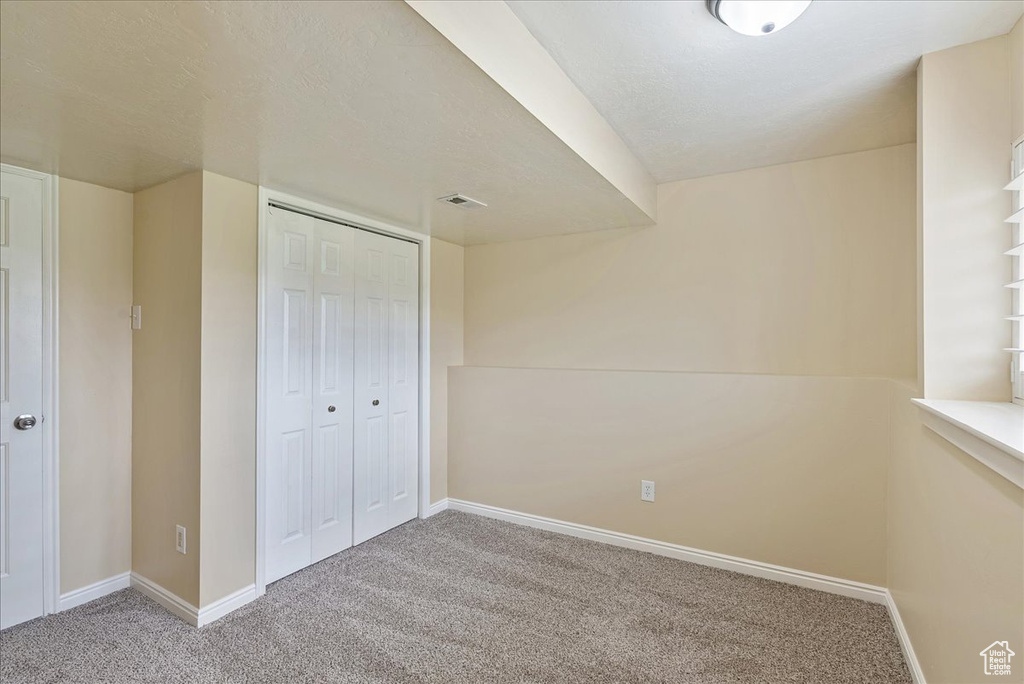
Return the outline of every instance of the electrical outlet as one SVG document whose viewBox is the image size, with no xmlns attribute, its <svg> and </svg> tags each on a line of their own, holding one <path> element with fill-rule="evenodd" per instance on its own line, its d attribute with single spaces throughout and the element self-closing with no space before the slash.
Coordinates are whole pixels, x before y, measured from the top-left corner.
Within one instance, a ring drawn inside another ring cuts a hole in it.
<svg viewBox="0 0 1024 684">
<path fill-rule="evenodd" d="M 641 500 L 647 502 L 655 502 L 655 485 L 654 481 L 641 480 Z"/>
<path fill-rule="evenodd" d="M 176 549 L 179 553 L 186 554 L 186 528 L 180 525 L 176 525 Z"/>
</svg>

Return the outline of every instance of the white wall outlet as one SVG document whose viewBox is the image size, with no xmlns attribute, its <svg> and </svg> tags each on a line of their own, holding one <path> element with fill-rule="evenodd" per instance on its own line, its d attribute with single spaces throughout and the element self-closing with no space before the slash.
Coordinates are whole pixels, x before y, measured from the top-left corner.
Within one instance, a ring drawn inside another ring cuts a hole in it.
<svg viewBox="0 0 1024 684">
<path fill-rule="evenodd" d="M 179 553 L 186 554 L 186 528 L 180 525 L 176 525 L 176 549 Z"/>
<path fill-rule="evenodd" d="M 641 500 L 647 502 L 655 502 L 655 485 L 654 481 L 641 480 Z"/>
<path fill-rule="evenodd" d="M 142 309 L 141 305 L 133 305 L 131 308 L 131 326 L 133 330 L 138 330 L 142 328 Z"/>
</svg>

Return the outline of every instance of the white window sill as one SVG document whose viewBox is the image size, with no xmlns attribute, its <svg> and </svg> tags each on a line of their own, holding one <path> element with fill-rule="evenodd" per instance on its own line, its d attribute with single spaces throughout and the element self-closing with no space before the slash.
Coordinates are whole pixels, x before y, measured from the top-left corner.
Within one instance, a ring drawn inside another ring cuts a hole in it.
<svg viewBox="0 0 1024 684">
<path fill-rule="evenodd" d="M 1018 486 L 1024 489 L 1024 406 L 1009 403 L 943 400 L 912 399 L 923 411 L 923 421 L 926 426 Z"/>
</svg>

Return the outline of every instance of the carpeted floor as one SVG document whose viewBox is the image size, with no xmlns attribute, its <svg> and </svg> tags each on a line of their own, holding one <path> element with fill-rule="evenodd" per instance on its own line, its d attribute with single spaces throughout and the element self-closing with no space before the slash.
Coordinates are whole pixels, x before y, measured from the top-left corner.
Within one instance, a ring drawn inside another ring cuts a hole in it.
<svg viewBox="0 0 1024 684">
<path fill-rule="evenodd" d="M 200 630 L 185 625 L 133 590 L 121 591 L 86 605 L 0 632 L 0 682 L 403 682 L 730 683 L 737 682 L 910 683 L 887 612 L 882 606 L 464 514 L 446 511 L 426 521 L 412 522 L 272 585 L 263 598 Z"/>
</svg>

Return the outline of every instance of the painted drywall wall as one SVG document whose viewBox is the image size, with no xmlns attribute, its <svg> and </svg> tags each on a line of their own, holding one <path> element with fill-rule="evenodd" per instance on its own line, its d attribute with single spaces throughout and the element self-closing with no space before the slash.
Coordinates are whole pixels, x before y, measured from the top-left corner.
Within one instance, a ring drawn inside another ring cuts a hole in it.
<svg viewBox="0 0 1024 684">
<path fill-rule="evenodd" d="M 464 247 L 432 238 L 430 246 L 430 396 L 430 493 L 431 503 L 445 499 L 448 495 L 448 367 L 463 365 Z"/>
<path fill-rule="evenodd" d="M 201 463 L 201 505 L 202 545 L 200 551 L 200 608 L 255 582 L 255 521 L 257 285 L 258 191 L 257 186 L 204 171 L 202 181 Z"/>
<path fill-rule="evenodd" d="M 143 328 L 133 333 L 132 472 L 132 569 L 195 606 L 200 601 L 200 387 L 202 271 L 203 172 L 196 172 L 134 194 L 134 247 L 133 278 L 135 303 L 142 306 Z M 175 524 L 187 527 L 187 554 L 175 551 Z"/>
<path fill-rule="evenodd" d="M 1011 123 L 1010 140 L 1011 144 L 1024 135 L 1024 17 L 1022 17 L 1007 36 L 1008 42 L 1010 89 Z"/>
<path fill-rule="evenodd" d="M 132 415 L 132 341 L 129 317 L 132 303 L 133 199 L 131 194 L 68 179 L 59 179 L 60 417 L 60 591 L 64 594 L 131 569 L 131 437 Z M 102 400 L 97 400 L 97 389 L 102 388 Z"/>
<path fill-rule="evenodd" d="M 919 93 L 919 212 L 921 287 L 920 377 L 925 398 L 1006 401 L 1010 400 L 1009 357 L 1003 349 L 1010 344 L 1010 326 L 1002 319 L 1010 309 L 1010 293 L 1003 285 L 1010 280 L 1010 262 L 1002 253 L 1011 246 L 1009 227 L 1002 221 L 1011 213 L 1011 196 L 1002 189 L 1008 180 L 1011 141 L 1010 52 L 1008 36 L 1002 36 L 922 56 L 918 71 Z"/>
<path fill-rule="evenodd" d="M 465 356 L 466 365 L 858 376 L 913 377 L 916 373 L 914 257 L 914 145 L 894 147 L 663 185 L 659 187 L 658 225 L 645 229 L 612 231 L 470 247 L 466 249 Z"/>
<path fill-rule="evenodd" d="M 996 639 L 1024 643 L 1024 492 L 924 426 L 911 397 L 1009 400 L 1008 357 L 1001 349 L 1009 343 L 1009 328 L 1002 319 L 1009 310 L 1009 297 L 1002 285 L 1009 277 L 1009 263 L 1001 253 L 1010 246 L 1010 231 L 1003 220 L 1010 210 L 1010 195 L 1002 190 L 1009 174 L 1010 144 L 1024 132 L 1024 23 L 1018 22 L 1011 34 L 923 56 L 918 72 L 918 169 L 919 383 L 890 383 L 890 444 L 887 474 L 887 581 L 927 681 L 933 684 L 978 681 L 983 678 L 980 651 Z"/>
<path fill-rule="evenodd" d="M 885 472 L 887 451 L 887 377 L 913 377 L 916 371 L 914 149 L 913 144 L 660 186 L 657 227 L 467 247 L 465 254 L 465 367 L 449 371 L 449 496 L 875 584 L 885 584 Z M 640 479 L 656 480 L 657 503 L 640 502 Z"/>
<path fill-rule="evenodd" d="M 892 381 L 890 388 L 892 439 L 888 475 L 888 584 L 929 684 L 957 684 L 984 680 L 979 652 L 995 640 L 1008 640 L 1012 648 L 1024 642 L 1024 491 L 922 425 L 918 410 L 909 399 L 919 395 L 915 387 Z"/>
<path fill-rule="evenodd" d="M 887 450 L 887 380 L 618 371 L 462 367 L 450 369 L 450 449 L 449 488 L 451 497 L 878 585 L 885 584 L 885 474 Z M 640 500 L 641 479 L 656 481 L 656 502 L 646 503 Z"/>
</svg>

